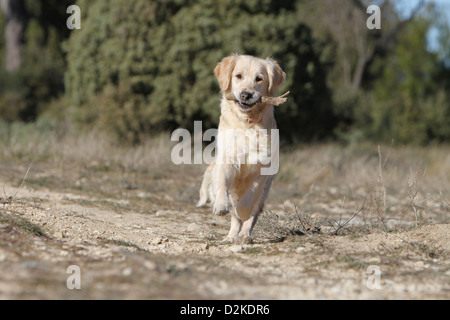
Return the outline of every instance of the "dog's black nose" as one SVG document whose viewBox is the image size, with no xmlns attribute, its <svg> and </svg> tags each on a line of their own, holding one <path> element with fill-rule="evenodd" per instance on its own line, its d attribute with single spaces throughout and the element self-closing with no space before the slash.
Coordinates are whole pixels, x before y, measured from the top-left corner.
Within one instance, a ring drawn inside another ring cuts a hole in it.
<svg viewBox="0 0 450 320">
<path fill-rule="evenodd" d="M 240 93 L 240 97 L 243 102 L 250 100 L 253 96 L 253 94 L 249 92 L 245 91 L 243 91 Z"/>
</svg>

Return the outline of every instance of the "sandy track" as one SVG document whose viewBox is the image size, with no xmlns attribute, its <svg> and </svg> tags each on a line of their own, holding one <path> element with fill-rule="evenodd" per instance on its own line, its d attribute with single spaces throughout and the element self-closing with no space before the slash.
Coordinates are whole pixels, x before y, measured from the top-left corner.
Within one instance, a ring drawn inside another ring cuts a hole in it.
<svg viewBox="0 0 450 320">
<path fill-rule="evenodd" d="M 333 236 L 326 233 L 286 236 L 283 241 L 273 242 L 273 235 L 265 231 L 263 220 L 255 229 L 255 244 L 226 244 L 219 242 L 227 232 L 229 218 L 214 217 L 208 209 L 195 208 L 192 202 L 175 200 L 165 193 L 152 192 L 135 189 L 110 197 L 83 192 L 57 191 L 53 188 L 25 185 L 14 200 L 2 201 L 0 209 L 0 299 L 26 298 L 54 299 L 251 299 L 450 299 L 450 264 L 448 258 L 450 226 L 444 223 L 424 225 L 407 231 L 341 235 Z M 81 289 L 68 289 L 66 283 L 70 275 L 66 269 L 71 265 L 79 266 L 81 274 Z M 9 196 L 18 188 L 6 181 L 0 182 Z M 370 287 L 377 282 L 368 281 L 369 277 L 379 281 L 379 290 Z M 30 230 L 30 226 L 36 226 L 39 232 Z"/>
</svg>

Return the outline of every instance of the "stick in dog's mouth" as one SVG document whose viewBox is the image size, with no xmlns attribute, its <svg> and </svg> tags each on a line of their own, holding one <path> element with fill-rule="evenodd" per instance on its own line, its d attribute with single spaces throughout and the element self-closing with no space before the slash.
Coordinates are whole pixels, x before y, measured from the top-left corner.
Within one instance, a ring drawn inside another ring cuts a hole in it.
<svg viewBox="0 0 450 320">
<path fill-rule="evenodd" d="M 287 97 L 290 93 L 290 91 L 287 91 L 287 92 L 280 96 L 279 97 L 263 96 L 257 101 L 254 103 L 266 103 L 270 104 L 274 106 L 279 106 L 283 104 L 287 101 Z M 238 102 L 234 96 L 234 95 L 231 94 L 225 97 L 229 100 L 233 100 Z M 245 105 L 244 102 L 243 105 Z"/>
<path fill-rule="evenodd" d="M 287 96 L 289 95 L 290 91 L 289 91 L 278 97 L 276 97 L 262 96 L 258 102 L 264 103 L 268 103 L 275 106 L 279 106 L 283 104 L 287 101 Z"/>
</svg>

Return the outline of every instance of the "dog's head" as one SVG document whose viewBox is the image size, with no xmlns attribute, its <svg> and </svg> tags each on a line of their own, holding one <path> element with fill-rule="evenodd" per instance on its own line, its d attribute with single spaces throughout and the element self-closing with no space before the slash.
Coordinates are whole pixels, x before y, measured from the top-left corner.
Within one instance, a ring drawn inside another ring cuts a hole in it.
<svg viewBox="0 0 450 320">
<path fill-rule="evenodd" d="M 286 75 L 276 62 L 272 58 L 262 59 L 251 56 L 234 54 L 223 59 L 216 67 L 214 71 L 219 83 L 222 93 L 227 99 L 236 101 L 239 108 L 242 112 L 246 112 L 252 109 L 260 100 L 261 96 L 274 96 L 277 88 L 285 81 Z"/>
</svg>

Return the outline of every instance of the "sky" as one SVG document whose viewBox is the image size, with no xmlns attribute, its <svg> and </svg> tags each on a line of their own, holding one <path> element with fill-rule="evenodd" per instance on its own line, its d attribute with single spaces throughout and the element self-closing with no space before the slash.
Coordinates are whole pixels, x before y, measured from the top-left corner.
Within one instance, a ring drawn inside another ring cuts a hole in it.
<svg viewBox="0 0 450 320">
<path fill-rule="evenodd" d="M 393 0 L 398 9 L 400 14 L 404 17 L 408 17 L 420 1 L 421 0 Z M 450 23 L 450 0 L 426 0 L 427 3 L 435 3 L 438 7 L 445 15 L 447 18 L 448 23 Z M 433 28 L 428 35 L 428 48 L 433 51 L 437 51 L 439 46 L 437 41 L 439 32 L 438 28 Z"/>
<path fill-rule="evenodd" d="M 421 0 L 395 0 L 393 1 L 397 7 L 400 11 L 400 13 L 404 12 L 404 16 L 408 16 L 411 12 L 417 5 L 420 1 Z M 450 0 L 427 0 L 424 2 L 429 3 L 434 3 L 437 5 L 450 17 Z"/>
</svg>

